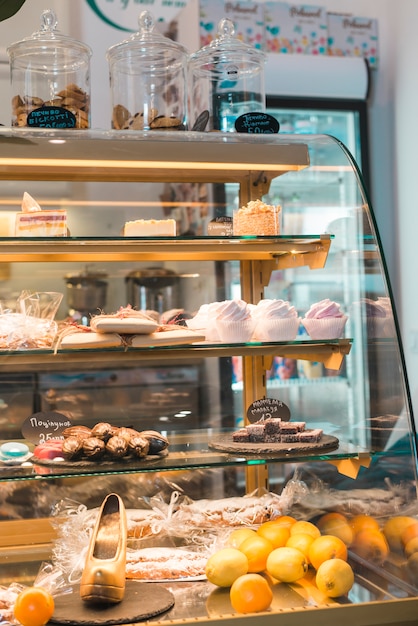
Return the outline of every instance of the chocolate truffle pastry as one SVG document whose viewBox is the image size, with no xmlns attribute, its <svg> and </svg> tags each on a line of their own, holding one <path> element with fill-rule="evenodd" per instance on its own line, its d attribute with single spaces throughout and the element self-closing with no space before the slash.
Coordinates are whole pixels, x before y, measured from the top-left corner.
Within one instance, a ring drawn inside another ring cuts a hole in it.
<svg viewBox="0 0 418 626">
<path fill-rule="evenodd" d="M 133 435 L 129 440 L 128 445 L 128 451 L 138 458 L 142 458 L 146 457 L 149 452 L 150 446 L 149 441 L 138 433 L 137 435 Z"/>
<path fill-rule="evenodd" d="M 124 438 L 117 435 L 113 435 L 107 442 L 105 446 L 106 451 L 112 458 L 117 459 L 124 457 L 127 453 L 128 449 L 128 441 Z"/>
<path fill-rule="evenodd" d="M 117 604 L 123 600 L 125 593 L 126 549 L 127 537 L 127 523 L 125 507 L 119 495 L 111 493 L 105 498 L 100 508 L 89 544 L 85 564 L 80 583 L 80 596 L 84 602 L 94 604 Z"/>
<path fill-rule="evenodd" d="M 157 431 L 149 430 L 139 432 L 141 436 L 148 440 L 149 444 L 149 454 L 157 454 L 161 452 L 167 448 L 169 444 L 168 439 L 163 435 Z"/>
<path fill-rule="evenodd" d="M 75 436 L 71 436 L 64 439 L 62 446 L 62 451 L 63 455 L 66 460 L 75 460 L 81 457 L 83 453 L 83 440 Z"/>
<path fill-rule="evenodd" d="M 104 441 L 95 437 L 89 437 L 83 441 L 83 452 L 86 457 L 92 460 L 96 460 L 102 457 L 105 453 L 106 449 L 106 445 Z"/>
</svg>

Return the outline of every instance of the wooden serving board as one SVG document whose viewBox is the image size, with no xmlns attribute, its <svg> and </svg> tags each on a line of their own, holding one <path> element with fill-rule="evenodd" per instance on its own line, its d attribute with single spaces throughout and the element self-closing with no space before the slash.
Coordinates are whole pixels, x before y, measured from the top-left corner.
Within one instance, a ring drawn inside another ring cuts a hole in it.
<svg viewBox="0 0 418 626">
<path fill-rule="evenodd" d="M 157 583 L 143 583 L 135 581 L 126 581 L 125 598 L 119 604 L 101 604 L 91 605 L 82 601 L 79 592 L 79 587 L 75 586 L 71 594 L 56 596 L 54 613 L 49 623 L 59 624 L 67 626 L 79 625 L 108 626 L 131 623 L 143 621 L 166 612 L 174 606 L 175 600 L 172 593 Z"/>
<path fill-rule="evenodd" d="M 208 443 L 208 447 L 218 451 L 237 454 L 260 455 L 271 454 L 276 456 L 281 454 L 284 456 L 308 452 L 336 449 L 339 445 L 339 439 L 333 436 L 324 434 L 319 442 L 309 443 L 249 443 L 234 442 L 232 439 L 232 434 L 225 434 L 224 436 L 213 439 Z"/>
</svg>

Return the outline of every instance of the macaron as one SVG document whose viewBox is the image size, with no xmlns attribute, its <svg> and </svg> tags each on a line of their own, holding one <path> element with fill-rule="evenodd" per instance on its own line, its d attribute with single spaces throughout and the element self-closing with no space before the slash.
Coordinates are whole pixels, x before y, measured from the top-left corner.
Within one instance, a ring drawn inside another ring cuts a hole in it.
<svg viewBox="0 0 418 626">
<path fill-rule="evenodd" d="M 13 459 L 26 456 L 29 452 L 29 448 L 26 444 L 19 442 L 7 442 L 0 445 L 0 455 L 5 458 Z"/>
</svg>

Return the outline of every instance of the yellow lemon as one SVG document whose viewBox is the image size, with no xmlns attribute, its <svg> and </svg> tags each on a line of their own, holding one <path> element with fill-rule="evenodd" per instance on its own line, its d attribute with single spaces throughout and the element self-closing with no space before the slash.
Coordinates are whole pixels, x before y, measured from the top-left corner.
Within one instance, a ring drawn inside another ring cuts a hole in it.
<svg viewBox="0 0 418 626">
<path fill-rule="evenodd" d="M 270 553 L 267 559 L 266 566 L 267 572 L 274 578 L 282 582 L 290 583 L 301 579 L 308 572 L 308 562 L 304 554 L 299 550 L 295 548 L 285 546 L 277 548 Z"/>
<path fill-rule="evenodd" d="M 418 552 L 418 537 L 414 537 L 407 542 L 404 549 L 405 556 L 408 557 L 417 552 Z"/>
<path fill-rule="evenodd" d="M 315 539 L 312 535 L 304 533 L 298 533 L 290 536 L 286 543 L 286 547 L 290 547 L 295 548 L 301 551 L 305 556 L 309 563 L 309 548 L 311 544 Z"/>
<path fill-rule="evenodd" d="M 225 544 L 229 547 L 239 548 L 242 542 L 250 536 L 254 536 L 256 533 L 256 531 L 246 527 L 236 529 L 230 533 Z"/>
<path fill-rule="evenodd" d="M 344 515 L 334 512 L 336 513 L 329 513 L 324 515 L 317 521 L 317 525 L 321 532 L 321 534 L 335 536 L 339 538 L 348 546 L 352 543 L 354 537 L 354 533 L 347 519 Z"/>
<path fill-rule="evenodd" d="M 212 583 L 220 587 L 230 587 L 235 580 L 248 572 L 248 560 L 246 556 L 236 548 L 223 548 L 210 556 L 206 564 L 205 571 L 208 580 Z"/>
<path fill-rule="evenodd" d="M 315 538 L 320 536 L 321 532 L 318 527 L 311 522 L 307 521 L 299 520 L 293 524 L 290 528 L 290 536 L 299 533 L 303 533 L 312 535 Z"/>
<path fill-rule="evenodd" d="M 345 560 L 334 558 L 325 561 L 320 565 L 316 573 L 315 581 L 317 586 L 320 591 L 329 597 L 338 597 L 348 594 L 354 583 L 354 574 L 352 568 Z"/>
<path fill-rule="evenodd" d="M 383 532 L 391 550 L 397 552 L 402 552 L 403 548 L 401 537 L 402 533 L 408 526 L 413 524 L 417 521 L 415 518 L 408 516 L 394 516 L 387 520 L 383 527 Z"/>
<path fill-rule="evenodd" d="M 281 547 L 285 545 L 290 535 L 289 528 L 284 525 L 277 523 L 273 521 L 269 521 L 260 525 L 256 532 L 259 535 L 267 539 L 272 543 L 274 548 Z"/>
</svg>

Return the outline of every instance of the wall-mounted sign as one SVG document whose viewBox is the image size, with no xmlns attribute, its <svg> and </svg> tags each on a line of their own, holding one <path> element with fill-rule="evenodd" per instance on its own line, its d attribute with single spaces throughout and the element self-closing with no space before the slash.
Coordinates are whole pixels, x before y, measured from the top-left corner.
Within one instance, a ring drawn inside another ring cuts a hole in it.
<svg viewBox="0 0 418 626">
<path fill-rule="evenodd" d="M 133 32 L 138 31 L 138 19 L 141 12 L 146 10 L 150 12 L 154 18 L 155 22 L 161 21 L 168 22 L 173 19 L 188 3 L 189 0 L 86 0 L 87 3 L 98 17 L 109 26 L 122 31 Z"/>
</svg>

